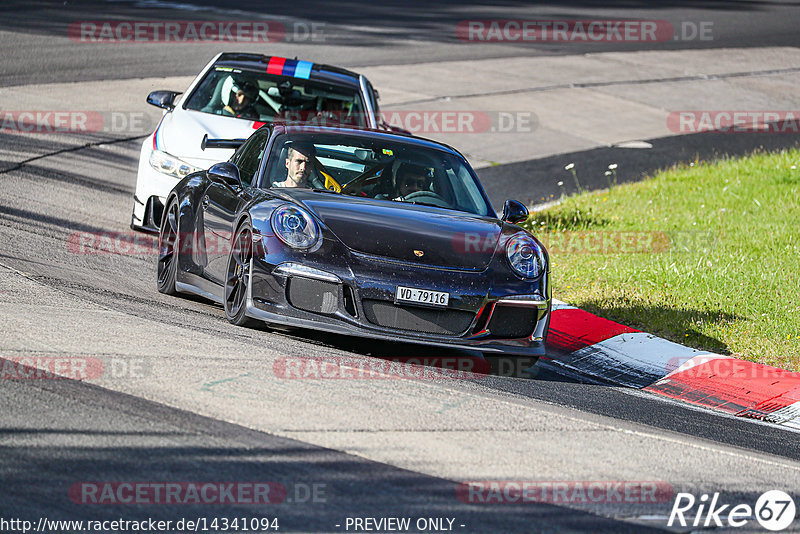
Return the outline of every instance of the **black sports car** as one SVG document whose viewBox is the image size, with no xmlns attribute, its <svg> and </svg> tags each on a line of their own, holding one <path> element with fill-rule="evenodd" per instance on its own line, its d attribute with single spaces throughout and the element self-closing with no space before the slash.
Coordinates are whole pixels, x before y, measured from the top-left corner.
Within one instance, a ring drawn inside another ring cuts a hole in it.
<svg viewBox="0 0 800 534">
<path fill-rule="evenodd" d="M 168 196 L 159 236 L 158 289 L 165 294 L 184 292 L 204 296 L 223 305 L 227 319 L 239 326 L 254 320 L 367 337 L 476 350 L 487 354 L 542 355 L 550 316 L 551 296 L 548 253 L 535 237 L 515 224 L 527 218 L 527 209 L 517 201 L 508 200 L 499 220 L 473 170 L 458 151 L 433 141 L 375 130 L 270 124 L 259 129 L 248 140 L 204 140 L 204 146 L 239 146 L 231 160 L 185 177 Z"/>
</svg>

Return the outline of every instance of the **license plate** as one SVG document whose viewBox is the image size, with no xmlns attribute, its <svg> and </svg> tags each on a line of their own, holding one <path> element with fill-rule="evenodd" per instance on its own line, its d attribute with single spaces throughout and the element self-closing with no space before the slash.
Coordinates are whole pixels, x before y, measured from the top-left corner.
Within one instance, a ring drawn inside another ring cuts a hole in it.
<svg viewBox="0 0 800 534">
<path fill-rule="evenodd" d="M 442 307 L 447 307 L 449 300 L 449 294 L 446 292 L 433 291 L 424 289 L 399 286 L 396 289 L 395 301 L 399 303 L 411 303 Z"/>
</svg>

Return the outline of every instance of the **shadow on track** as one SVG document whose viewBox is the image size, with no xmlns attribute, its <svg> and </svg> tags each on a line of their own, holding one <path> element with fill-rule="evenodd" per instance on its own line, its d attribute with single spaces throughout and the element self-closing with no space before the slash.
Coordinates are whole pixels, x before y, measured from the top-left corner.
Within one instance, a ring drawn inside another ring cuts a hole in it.
<svg viewBox="0 0 800 534">
<path fill-rule="evenodd" d="M 7 380 L 0 393 L 3 404 L 19 406 L 0 430 L 0 491 L 5 515 L 35 521 L 40 517 L 70 520 L 178 520 L 182 518 L 228 518 L 279 517 L 280 531 L 343 531 L 346 517 L 449 517 L 466 532 L 611 531 L 640 532 L 644 527 L 550 504 L 533 502 L 522 505 L 464 503 L 456 482 L 421 474 L 300 441 L 267 434 L 73 380 Z M 149 484 L 180 483 L 185 485 L 270 483 L 270 490 L 284 488 L 286 492 L 270 491 L 266 503 L 251 504 L 252 491 L 242 497 L 235 491 L 224 503 L 207 503 L 223 493 L 207 492 L 193 495 L 187 489 L 173 494 L 170 505 L 165 491 L 146 491 Z M 127 482 L 146 489 L 140 494 L 122 490 L 119 484 Z"/>
</svg>

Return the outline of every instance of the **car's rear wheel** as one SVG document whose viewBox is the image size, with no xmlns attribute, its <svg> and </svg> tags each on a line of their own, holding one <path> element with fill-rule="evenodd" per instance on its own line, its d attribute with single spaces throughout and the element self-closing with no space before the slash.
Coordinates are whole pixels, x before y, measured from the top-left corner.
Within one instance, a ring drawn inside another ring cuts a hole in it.
<svg viewBox="0 0 800 534">
<path fill-rule="evenodd" d="M 170 295 L 177 295 L 176 282 L 178 266 L 178 256 L 180 248 L 179 237 L 179 209 L 176 201 L 172 200 L 162 219 L 159 236 L 158 249 L 157 283 L 159 292 Z"/>
<path fill-rule="evenodd" d="M 252 230 L 249 223 L 245 222 L 240 227 L 235 236 L 229 255 L 224 292 L 224 305 L 226 317 L 232 324 L 243 326 L 252 326 L 257 322 L 246 316 L 247 300 L 247 293 L 250 281 L 250 270 L 253 246 L 252 237 Z"/>
</svg>

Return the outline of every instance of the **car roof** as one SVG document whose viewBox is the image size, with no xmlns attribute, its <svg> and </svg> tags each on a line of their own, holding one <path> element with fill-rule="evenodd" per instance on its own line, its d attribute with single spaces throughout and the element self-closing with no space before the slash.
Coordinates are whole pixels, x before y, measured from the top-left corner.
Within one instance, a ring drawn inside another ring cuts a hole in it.
<svg viewBox="0 0 800 534">
<path fill-rule="evenodd" d="M 230 52 L 221 54 L 213 66 L 228 67 L 253 71 L 266 72 L 269 67 L 276 66 L 283 71 L 281 75 L 295 77 L 282 67 L 286 65 L 298 64 L 297 58 L 289 59 L 277 56 L 270 56 L 261 54 Z M 359 85 L 359 74 L 340 67 L 308 62 L 301 62 L 310 65 L 308 79 L 316 81 L 358 89 Z"/>
<path fill-rule="evenodd" d="M 327 126 L 273 123 L 273 127 L 279 132 L 289 134 L 310 134 L 317 133 L 342 135 L 344 136 L 377 139 L 382 139 L 392 142 L 398 142 L 446 151 L 464 158 L 457 150 L 450 146 L 433 140 L 402 133 L 387 132 L 386 130 L 349 126 Z"/>
</svg>

